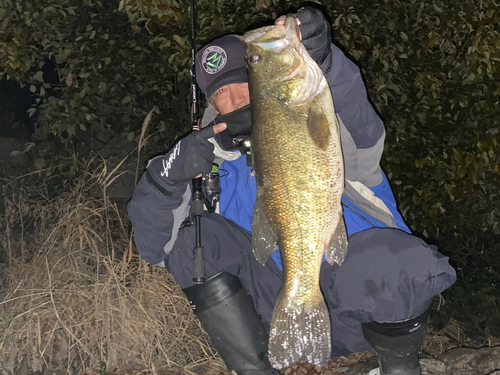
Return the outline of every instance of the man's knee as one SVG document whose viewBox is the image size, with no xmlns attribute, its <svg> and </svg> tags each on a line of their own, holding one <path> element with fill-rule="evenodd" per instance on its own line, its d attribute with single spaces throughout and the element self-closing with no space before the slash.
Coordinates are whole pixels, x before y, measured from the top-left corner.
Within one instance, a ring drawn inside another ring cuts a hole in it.
<svg viewBox="0 0 500 375">
<path fill-rule="evenodd" d="M 336 269 L 330 268 L 333 286 L 335 290 L 332 294 L 333 304 L 337 305 L 343 315 L 353 317 L 362 322 L 376 321 L 380 322 L 407 319 L 419 314 L 428 306 L 432 298 L 455 283 L 456 275 L 454 269 L 448 264 L 448 258 L 439 253 L 435 246 L 430 246 L 420 239 L 400 230 L 387 228 L 373 228 L 351 236 L 345 263 Z"/>
</svg>

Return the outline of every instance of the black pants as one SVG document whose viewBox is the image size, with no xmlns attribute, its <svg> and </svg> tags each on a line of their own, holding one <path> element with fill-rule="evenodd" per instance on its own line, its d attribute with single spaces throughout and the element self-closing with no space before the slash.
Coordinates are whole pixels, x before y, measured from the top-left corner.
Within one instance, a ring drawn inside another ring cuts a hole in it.
<svg viewBox="0 0 500 375">
<path fill-rule="evenodd" d="M 406 320 L 419 314 L 427 308 L 432 297 L 442 292 L 455 282 L 456 275 L 447 258 L 421 240 L 400 230 L 387 228 L 372 228 L 349 237 L 349 245 L 344 263 L 340 266 L 323 263 L 320 275 L 320 285 L 330 312 L 332 332 L 332 357 L 372 349 L 362 336 L 361 323 L 375 321 L 382 323 L 391 321 Z M 247 293 L 252 296 L 257 312 L 261 315 L 264 325 L 269 328 L 274 305 L 282 283 L 282 272 L 271 258 L 264 267 L 254 258 L 251 247 L 251 236 L 239 226 L 217 214 L 205 214 L 202 219 L 202 243 L 205 253 L 207 278 L 224 270 L 239 277 Z M 165 266 L 182 288 L 192 286 L 193 251 L 195 239 L 194 226 L 181 229 L 175 245 L 165 261 Z"/>
</svg>

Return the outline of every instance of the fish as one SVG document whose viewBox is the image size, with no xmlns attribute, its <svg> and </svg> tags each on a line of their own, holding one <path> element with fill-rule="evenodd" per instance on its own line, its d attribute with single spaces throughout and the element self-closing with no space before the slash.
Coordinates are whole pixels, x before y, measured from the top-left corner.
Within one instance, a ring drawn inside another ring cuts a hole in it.
<svg viewBox="0 0 500 375">
<path fill-rule="evenodd" d="M 344 182 L 344 168 L 338 121 L 330 89 L 322 71 L 310 56 L 300 41 L 300 31 L 295 17 L 288 15 L 284 24 L 258 28 L 244 34 L 251 106 L 252 128 L 250 137 L 252 165 L 256 178 L 257 190 L 252 227 L 252 241 L 253 253 L 257 260 L 264 265 L 274 251 L 279 247 L 283 269 L 283 282 L 273 312 L 269 335 L 268 356 L 273 367 L 279 369 L 291 366 L 304 356 L 312 364 L 325 365 L 331 355 L 331 332 L 329 314 L 319 283 L 320 269 L 324 256 L 329 263 L 342 264 L 347 248 L 347 237 L 341 204 Z"/>
</svg>

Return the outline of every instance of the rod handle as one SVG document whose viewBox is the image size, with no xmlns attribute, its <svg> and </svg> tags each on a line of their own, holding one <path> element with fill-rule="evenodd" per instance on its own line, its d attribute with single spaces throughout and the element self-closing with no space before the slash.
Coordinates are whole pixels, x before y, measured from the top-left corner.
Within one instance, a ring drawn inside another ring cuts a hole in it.
<svg viewBox="0 0 500 375">
<path fill-rule="evenodd" d="M 203 284 L 205 281 L 205 267 L 204 250 L 202 246 L 197 246 L 194 250 L 194 257 L 193 274 L 193 278 L 192 280 L 194 284 Z"/>
</svg>

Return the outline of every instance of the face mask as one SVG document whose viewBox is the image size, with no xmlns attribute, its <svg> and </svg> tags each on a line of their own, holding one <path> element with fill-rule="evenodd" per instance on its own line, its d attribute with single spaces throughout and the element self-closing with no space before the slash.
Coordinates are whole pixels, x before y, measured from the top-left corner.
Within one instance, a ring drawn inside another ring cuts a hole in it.
<svg viewBox="0 0 500 375">
<path fill-rule="evenodd" d="M 238 146 L 241 141 L 250 137 L 251 127 L 251 112 L 250 105 L 247 105 L 237 110 L 224 115 L 218 114 L 214 120 L 215 124 L 224 122 L 227 124 L 227 128 L 223 131 L 215 135 L 215 138 L 223 150 L 230 151 L 238 149 Z"/>
</svg>

